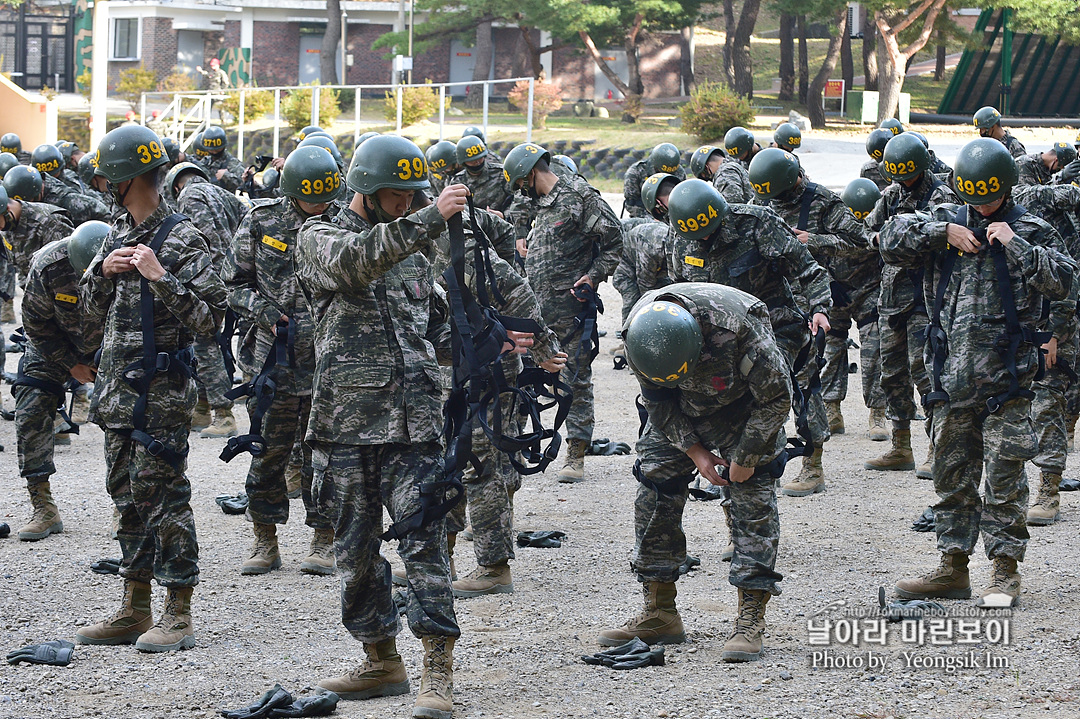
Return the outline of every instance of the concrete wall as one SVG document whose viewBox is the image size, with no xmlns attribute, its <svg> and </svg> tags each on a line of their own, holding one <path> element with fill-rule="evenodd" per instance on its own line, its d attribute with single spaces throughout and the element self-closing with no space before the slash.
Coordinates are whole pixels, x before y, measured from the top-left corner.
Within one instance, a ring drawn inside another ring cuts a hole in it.
<svg viewBox="0 0 1080 719">
<path fill-rule="evenodd" d="M 41 96 L 28 94 L 7 78 L 0 74 L 0 105 L 3 109 L 3 132 L 13 132 L 19 135 L 24 151 L 30 152 L 38 145 L 57 142 L 57 105 L 53 102 L 45 102 Z"/>
</svg>

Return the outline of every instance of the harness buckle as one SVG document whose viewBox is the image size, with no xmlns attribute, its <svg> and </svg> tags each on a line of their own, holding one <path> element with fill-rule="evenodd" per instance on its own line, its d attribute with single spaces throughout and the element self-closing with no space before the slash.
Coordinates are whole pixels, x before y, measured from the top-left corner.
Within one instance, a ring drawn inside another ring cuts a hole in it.
<svg viewBox="0 0 1080 719">
<path fill-rule="evenodd" d="M 159 440 L 153 439 L 145 447 L 148 454 L 156 458 L 161 456 L 166 450 L 166 446 Z"/>
<path fill-rule="evenodd" d="M 158 352 L 156 359 L 156 372 L 163 373 L 167 373 L 171 366 L 172 358 L 170 354 L 165 352 Z"/>
<path fill-rule="evenodd" d="M 1002 406 L 1002 402 L 996 397 L 992 397 L 986 400 L 986 405 L 987 409 L 990 414 L 996 414 L 1000 410 Z"/>
</svg>

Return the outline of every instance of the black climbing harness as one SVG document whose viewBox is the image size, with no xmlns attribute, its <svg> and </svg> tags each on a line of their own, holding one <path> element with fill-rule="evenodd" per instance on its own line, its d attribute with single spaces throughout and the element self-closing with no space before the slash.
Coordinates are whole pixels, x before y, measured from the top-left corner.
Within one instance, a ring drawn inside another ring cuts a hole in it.
<svg viewBox="0 0 1080 719">
<path fill-rule="evenodd" d="M 236 313 L 230 308 L 226 310 L 223 326 L 222 330 L 216 335 L 215 339 L 221 352 L 227 376 L 231 384 L 235 375 L 235 358 L 232 347 L 232 340 L 238 328 L 239 319 Z"/>
</svg>

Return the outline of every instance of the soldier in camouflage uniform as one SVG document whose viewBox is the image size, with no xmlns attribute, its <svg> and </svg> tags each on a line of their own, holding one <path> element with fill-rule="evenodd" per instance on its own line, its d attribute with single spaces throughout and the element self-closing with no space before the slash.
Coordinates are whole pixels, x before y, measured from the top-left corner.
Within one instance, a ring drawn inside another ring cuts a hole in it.
<svg viewBox="0 0 1080 719">
<path fill-rule="evenodd" d="M 201 134 L 201 149 L 206 155 L 199 160 L 207 171 L 211 182 L 218 185 L 231 192 L 235 192 L 239 187 L 243 179 L 245 169 L 241 161 L 232 156 L 226 148 L 226 136 L 224 130 L 218 126 L 211 126 Z"/>
<path fill-rule="evenodd" d="M 1026 153 L 1026 148 L 1001 125 L 1001 115 L 994 107 L 986 106 L 975 112 L 973 116 L 973 122 L 978 130 L 980 136 L 992 138 L 1002 143 L 1010 153 L 1013 158 L 1023 157 Z"/>
<path fill-rule="evenodd" d="M 870 133 L 866 142 L 866 151 L 871 159 L 863 165 L 860 171 L 860 177 L 873 181 L 882 193 L 891 183 L 881 171 L 880 163 L 886 144 L 894 136 L 889 130 L 878 128 Z"/>
<path fill-rule="evenodd" d="M 671 191 L 680 181 L 677 176 L 666 173 L 657 173 L 647 179 L 642 191 L 642 200 L 649 218 L 633 218 L 623 221 L 624 238 L 621 262 L 612 277 L 612 284 L 619 291 L 622 298 L 622 323 L 627 321 L 631 309 L 644 292 L 671 283 L 668 274 L 668 242 L 672 229 L 667 223 L 667 199 Z"/>
<path fill-rule="evenodd" d="M 892 447 L 885 454 L 864 463 L 866 469 L 901 471 L 916 469 L 917 477 L 930 479 L 934 448 L 932 439 L 925 462 L 916 468 L 910 440 L 910 423 L 918 415 L 911 388 L 916 388 L 923 399 L 930 390 L 930 381 L 923 359 L 923 334 L 928 317 L 922 290 L 923 278 L 918 269 L 889 265 L 883 268 L 878 308 L 881 364 L 881 386 L 886 398 L 887 416 L 892 423 Z M 889 218 L 919 210 L 930 210 L 942 203 L 957 202 L 953 191 L 928 171 L 929 157 L 926 149 L 916 137 L 904 133 L 889 141 L 884 151 L 880 168 L 894 181 L 883 193 L 866 222 L 872 232 L 878 232 Z"/>
<path fill-rule="evenodd" d="M 558 480 L 567 484 L 584 480 L 584 455 L 592 439 L 594 419 L 592 372 L 592 356 L 582 348 L 583 330 L 575 319 L 582 311 L 583 303 L 618 266 L 623 239 L 619 220 L 597 190 L 579 175 L 572 174 L 559 163 L 550 165 L 550 153 L 534 143 L 525 143 L 514 148 L 506 157 L 506 178 L 511 188 L 518 188 L 532 199 L 536 207 L 536 220 L 528 238 L 527 273 L 539 300 L 545 323 L 557 334 L 561 347 L 571 356 L 565 372 L 574 395 L 566 426 L 568 445 L 565 465 L 558 472 Z M 580 300 L 574 290 L 588 284 L 588 291 Z"/>
<path fill-rule="evenodd" d="M 26 481 L 34 511 L 31 520 L 17 534 L 22 541 L 36 541 L 63 530 L 63 523 L 51 494 L 50 478 L 56 470 L 53 458 L 55 421 L 58 407 L 65 399 L 67 381 L 72 378 L 81 383 L 92 383 L 94 379 L 94 356 L 101 345 L 103 329 L 100 323 L 88 322 L 79 307 L 78 282 L 85 267 L 72 265 L 95 255 L 110 227 L 105 223 L 91 222 L 79 227 L 71 237 L 52 241 L 35 254 L 28 275 L 22 305 L 23 324 L 27 339 L 19 365 L 18 378 L 12 391 L 16 401 L 16 428 L 20 474 Z M 75 255 L 69 257 L 69 246 L 77 244 Z"/>
<path fill-rule="evenodd" d="M 1044 302 L 1068 298 L 1078 270 L 1053 227 L 1016 206 L 1009 194 L 1018 174 L 1009 154 L 999 142 L 983 137 L 964 146 L 955 163 L 957 193 L 968 205 L 952 216 L 898 215 L 881 232 L 881 250 L 885 262 L 923 271 L 925 295 L 935 298 L 925 361 L 936 368 L 930 405 L 935 449 L 933 478 L 938 500 L 934 507 L 938 549 L 943 553 L 939 567 L 925 576 L 897 581 L 896 592 L 904 598 L 944 597 L 965 598 L 971 595 L 968 560 L 980 536 L 993 565 L 991 580 L 977 601 L 980 607 L 1011 607 L 1021 591 L 1017 563 L 1023 560 L 1029 536 L 1024 518 L 1029 490 L 1023 464 L 1037 455 L 1037 439 L 1030 420 L 1031 385 L 1039 367 L 1038 335 L 1033 336 Z M 986 317 L 1004 317 L 1014 320 L 986 323 Z M 985 498 L 978 491 L 985 480 Z"/>
<path fill-rule="evenodd" d="M 41 174 L 44 185 L 41 201 L 66 209 L 76 225 L 93 220 L 106 221 L 110 219 L 108 207 L 91 194 L 84 193 L 76 181 L 75 188 L 60 179 L 63 169 L 63 159 L 59 149 L 52 145 L 40 145 L 33 151 L 31 163 Z"/>
<path fill-rule="evenodd" d="M 165 181 L 166 196 L 174 200 L 177 211 L 188 216 L 202 232 L 207 242 L 215 272 L 223 277 L 232 264 L 231 254 L 233 238 L 248 208 L 235 194 L 209 182 L 207 172 L 200 165 L 185 162 L 176 165 L 167 173 Z M 214 334 L 197 336 L 194 344 L 195 354 L 198 361 L 198 380 L 201 395 L 206 397 L 205 409 L 213 411 L 213 420 L 208 426 L 192 428 L 200 430 L 200 438 L 227 438 L 237 435 L 237 426 L 232 411 L 233 402 L 224 395 L 232 389 L 233 379 L 227 370 L 218 338 L 222 328 L 220 326 Z M 204 408 L 200 399 L 200 409 Z"/>
<path fill-rule="evenodd" d="M 9 153 L 17 157 L 19 163 L 25 165 L 30 165 L 30 153 L 23 150 L 21 140 L 17 134 L 8 132 L 0 137 L 0 152 L 4 152 Z"/>
<path fill-rule="evenodd" d="M 502 163 L 490 153 L 483 141 L 476 137 L 467 135 L 459 140 L 456 147 L 457 164 L 463 168 L 449 181 L 467 186 L 472 194 L 474 206 L 481 209 L 497 211 L 501 217 L 508 211 L 514 198 L 505 181 Z"/>
<path fill-rule="evenodd" d="M 110 618 L 78 630 L 77 642 L 91 644 L 135 644 L 141 651 L 164 652 L 195 646 L 190 604 L 192 591 L 199 578 L 198 553 L 189 482 L 185 475 L 189 425 L 198 393 L 188 367 L 194 335 L 212 333 L 223 319 L 227 293 L 211 262 L 205 238 L 189 220 L 164 228 L 169 212 L 158 193 L 160 168 L 168 159 L 156 135 L 146 127 L 125 125 L 106 134 L 100 145 L 98 173 L 108 180 L 119 206 L 125 209 L 81 280 L 79 300 L 91 321 L 106 323 L 103 347 L 89 418 L 104 430 L 108 490 L 120 514 L 118 536 L 123 554 L 120 572 L 125 586 L 122 608 Z M 150 613 L 150 579 L 169 588 L 164 612 L 155 624 Z M 153 338 L 141 331 L 141 299 L 147 291 L 152 297 Z M 165 371 L 146 377 L 148 361 L 162 366 L 161 353 L 169 356 Z M 143 386 L 138 390 L 128 381 L 133 374 Z"/>
<path fill-rule="evenodd" d="M 927 138 L 921 133 L 910 130 L 905 132 L 919 139 L 927 150 L 930 160 L 929 171 L 935 175 L 941 180 L 947 184 L 951 184 L 952 168 L 942 161 L 929 146 Z"/>
<path fill-rule="evenodd" d="M 787 359 L 775 340 L 766 304 L 737 289 L 709 283 L 678 283 L 646 293 L 633 308 L 630 320 L 623 325 L 628 361 L 637 378 L 650 419 L 638 444 L 635 474 L 640 482 L 634 508 L 636 543 L 631 565 L 643 587 L 645 609 L 622 627 L 600 633 L 599 644 L 613 647 L 637 637 L 648 643 L 681 643 L 687 638 L 675 604 L 676 584 L 687 551 L 681 520 L 695 470 L 710 483 L 729 487 L 734 551 L 728 581 L 738 589 L 739 611 L 721 657 L 728 662 L 750 661 L 760 657 L 766 604 L 772 595 L 779 595 L 782 575 L 774 570 L 780 530 L 772 474 L 764 468 L 780 456 L 786 441 L 783 427 L 793 399 Z"/>
<path fill-rule="evenodd" d="M 447 185 L 451 184 L 451 180 L 461 169 L 457 161 L 456 145 L 451 142 L 444 140 L 436 143 L 429 147 L 426 153 L 429 170 L 429 180 L 432 194 L 438 196 Z"/>
<path fill-rule="evenodd" d="M 4 241 L 6 249 L 10 252 L 20 278 L 19 285 L 24 287 L 33 254 L 48 243 L 70 235 L 74 227 L 66 210 L 53 205 L 28 200 L 32 197 L 39 196 L 41 189 L 41 175 L 33 168 L 21 166 L 7 172 L 4 177 L 3 186 L 9 199 L 6 205 L 11 218 L 6 218 L 4 228 Z"/>
<path fill-rule="evenodd" d="M 85 153 L 78 148 L 75 144 L 65 140 L 60 140 L 55 143 L 55 147 L 59 150 L 62 158 L 62 167 L 61 172 L 56 176 L 62 181 L 70 187 L 78 191 L 82 191 L 85 189 L 81 182 L 77 173 L 78 161 Z"/>
<path fill-rule="evenodd" d="M 85 153 L 79 161 L 78 168 L 78 173 L 80 181 L 83 185 L 85 193 L 104 203 L 108 211 L 110 218 L 116 214 L 117 208 L 114 200 L 103 177 L 94 175 L 97 162 L 97 154 L 96 150 L 90 153 Z"/>
<path fill-rule="evenodd" d="M 1047 152 L 1026 154 L 1016 159 L 1018 170 L 1018 185 L 1050 185 L 1062 183 L 1060 170 L 1077 158 L 1077 151 L 1070 142 L 1057 142 Z"/>
<path fill-rule="evenodd" d="M 314 323 L 295 274 L 294 261 L 297 233 L 307 219 L 325 213 L 333 200 L 340 195 L 343 184 L 331 157 L 320 148 L 299 148 L 289 155 L 283 170 L 282 187 L 288 196 L 271 200 L 258 200 L 243 220 L 232 242 L 231 259 L 224 275 L 231 307 L 239 316 L 253 322 L 256 328 L 244 338 L 258 363 L 274 353 L 278 331 L 286 331 L 280 323 L 291 325 L 294 338 L 287 366 L 274 369 L 275 395 L 262 420 L 262 435 L 266 442 L 265 453 L 252 457 L 245 487 L 249 502 L 246 518 L 253 523 L 255 542 L 250 556 L 242 565 L 241 574 L 263 574 L 281 566 L 275 525 L 288 522 L 289 510 L 285 472 L 298 430 L 305 430 L 311 414 L 311 383 L 315 366 Z M 332 574 L 334 570 L 334 530 L 328 517 L 316 510 L 311 493 L 312 472 L 311 449 L 301 435 L 301 493 L 305 510 L 305 523 L 315 531 L 308 557 L 301 563 L 300 571 L 312 574 Z M 248 398 L 249 415 L 255 411 L 257 398 Z M 323 184 L 324 190 L 315 194 L 312 184 L 316 180 Z M 327 178 L 332 187 L 325 189 Z"/>
<path fill-rule="evenodd" d="M 623 206 L 627 215 L 632 218 L 645 217 L 649 214 L 642 201 L 641 188 L 648 177 L 658 173 L 674 174 L 680 181 L 687 177 L 680 165 L 681 154 L 677 147 L 671 143 L 661 143 L 654 147 L 647 157 L 632 164 L 624 176 L 624 197 Z"/>
<path fill-rule="evenodd" d="M 733 127 L 726 133 L 724 143 L 725 156 L 722 163 L 716 171 L 712 183 L 729 204 L 741 204 L 750 203 L 754 197 L 754 192 L 748 176 L 747 168 L 754 151 L 755 143 L 754 135 L 743 127 Z"/>
<path fill-rule="evenodd" d="M 312 448 L 314 471 L 312 492 L 317 508 L 334 522 L 337 563 L 341 575 L 342 624 L 363 644 L 368 660 L 349 673 L 319 683 L 347 700 L 409 692 L 408 678 L 395 641 L 401 624 L 391 593 L 391 568 L 378 551 L 384 507 L 397 522 L 420 510 L 420 486 L 442 479 L 440 379 L 435 352 L 448 364 L 451 352 L 447 310 L 441 291 L 436 291 L 430 263 L 422 253 L 443 229 L 445 220 L 464 208 L 468 189 L 460 185 L 447 186 L 434 204 L 406 216 L 416 190 L 428 189 L 426 160 L 418 147 L 404 138 L 386 135 L 368 139 L 355 153 L 346 183 L 356 192 L 350 205 L 332 217 L 307 221 L 297 236 L 296 270 L 314 316 L 316 361 L 307 438 Z M 397 546 L 408 572 L 407 611 L 410 627 L 425 645 L 424 665 L 414 715 L 448 719 L 452 711 L 452 649 L 459 631 L 454 612 L 446 542 L 446 519 L 437 519 L 404 535 Z"/>
<path fill-rule="evenodd" d="M 832 299 L 831 326 L 826 339 L 826 350 L 831 343 L 833 363 L 824 367 L 821 396 L 824 402 L 830 433 L 843 433 L 845 428 L 839 404 L 847 394 L 847 343 L 852 317 L 862 329 L 876 320 L 878 287 L 880 280 L 879 256 L 872 246 L 866 227 L 852 216 L 838 196 L 825 188 L 807 181 L 794 156 L 779 148 L 768 148 L 760 152 L 751 163 L 749 174 L 757 196 L 755 202 L 767 206 L 777 213 L 829 274 Z M 783 494 L 791 496 L 805 496 L 823 490 L 825 479 L 821 462 L 823 446 L 816 444 L 813 454 L 804 460 L 803 470 L 798 477 L 782 486 Z M 867 358 L 872 364 L 864 367 L 864 376 L 871 381 L 877 371 L 872 347 Z M 866 398 L 874 391 L 871 385 Z"/>
</svg>

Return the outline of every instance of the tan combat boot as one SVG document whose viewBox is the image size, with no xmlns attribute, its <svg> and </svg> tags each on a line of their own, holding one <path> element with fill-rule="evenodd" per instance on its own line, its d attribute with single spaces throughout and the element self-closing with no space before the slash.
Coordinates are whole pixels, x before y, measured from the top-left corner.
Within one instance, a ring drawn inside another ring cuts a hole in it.
<svg viewBox="0 0 1080 719">
<path fill-rule="evenodd" d="M 982 592 L 976 603 L 979 608 L 1009 608 L 1015 605 L 1020 593 L 1021 579 L 1017 566 L 1017 560 L 1009 557 L 998 556 L 993 558 L 992 575 L 991 582 Z"/>
<path fill-rule="evenodd" d="M 487 566 L 480 565 L 464 578 L 452 582 L 453 595 L 458 598 L 469 598 L 488 594 L 507 593 L 514 593 L 514 586 L 508 561 L 497 565 Z"/>
<path fill-rule="evenodd" d="M 621 645 L 637 637 L 650 645 L 658 643 L 667 644 L 681 643 L 686 641 L 684 626 L 675 604 L 677 591 L 675 583 L 643 582 L 644 608 L 636 617 L 630 619 L 620 628 L 601 632 L 598 641 L 600 645 L 612 647 Z"/>
<path fill-rule="evenodd" d="M 241 569 L 241 575 L 255 575 L 267 573 L 282 566 L 276 535 L 276 525 L 254 522 L 253 527 L 255 538 L 251 556 L 243 562 Z"/>
<path fill-rule="evenodd" d="M 1060 474 L 1042 472 L 1040 476 L 1040 487 L 1034 504 L 1027 512 L 1027 525 L 1032 526 L 1044 526 L 1053 524 L 1059 516 L 1060 508 L 1059 488 L 1062 478 Z"/>
<path fill-rule="evenodd" d="M 765 611 L 770 595 L 767 591 L 738 588 L 739 601 L 738 614 L 731 634 L 724 645 L 721 659 L 726 662 L 745 662 L 759 660 L 763 646 L 763 634 L 765 630 Z"/>
<path fill-rule="evenodd" d="M 441 636 L 423 636 L 424 655 L 420 686 L 413 710 L 413 717 L 427 719 L 451 719 L 453 706 L 452 694 L 453 680 L 453 649 L 456 638 Z"/>
<path fill-rule="evenodd" d="M 336 568 L 334 545 L 335 534 L 333 529 L 317 529 L 314 534 L 308 555 L 300 566 L 300 572 L 318 575 L 332 575 Z"/>
<path fill-rule="evenodd" d="M 934 444 L 931 442 L 928 449 L 925 461 L 916 468 L 916 477 L 920 479 L 933 480 Z"/>
<path fill-rule="evenodd" d="M 886 419 L 886 414 L 884 409 L 872 409 L 870 410 L 869 425 L 867 435 L 871 441 L 888 441 L 890 438 L 890 433 L 885 425 Z"/>
<path fill-rule="evenodd" d="M 922 599 L 941 598 L 964 599 L 971 598 L 971 589 L 968 571 L 968 555 L 963 553 L 942 554 L 939 566 L 929 573 L 916 578 L 902 579 L 895 584 L 895 591 L 898 596 L 905 599 Z"/>
<path fill-rule="evenodd" d="M 1066 416 L 1067 440 L 1067 451 L 1072 452 L 1074 449 L 1074 438 L 1076 425 L 1079 417 L 1076 415 L 1071 414 Z"/>
<path fill-rule="evenodd" d="M 812 454 L 803 457 L 802 469 L 796 479 L 783 485 L 781 490 L 783 495 L 798 497 L 806 496 L 825 491 L 825 479 L 821 460 L 823 451 L 821 447 L 816 447 Z"/>
<path fill-rule="evenodd" d="M 729 504 L 723 503 L 721 504 L 725 517 L 725 521 L 728 529 L 729 541 L 722 552 L 721 557 L 721 562 L 730 562 L 734 554 L 734 548 L 732 536 L 732 524 Z"/>
<path fill-rule="evenodd" d="M 828 421 L 829 430 L 831 434 L 844 434 L 845 430 L 844 419 L 842 414 L 840 401 L 830 401 L 825 403 L 826 416 Z"/>
<path fill-rule="evenodd" d="M 403 662 L 396 648 L 396 641 L 393 637 L 374 644 L 363 644 L 368 659 L 353 670 L 346 674 L 319 682 L 318 687 L 334 692 L 343 700 L 358 700 L 384 696 L 394 696 L 408 693 L 410 689 L 408 678 Z"/>
<path fill-rule="evenodd" d="M 189 649 L 195 646 L 195 640 L 191 615 L 190 602 L 193 591 L 192 587 L 168 588 L 164 612 L 154 626 L 138 638 L 135 644 L 137 650 L 155 653 Z"/>
<path fill-rule="evenodd" d="M 121 608 L 110 618 L 98 623 L 81 628 L 77 631 L 75 640 L 77 644 L 106 645 L 134 644 L 142 634 L 154 626 L 150 608 L 151 590 L 150 584 L 124 579 L 124 596 Z"/>
<path fill-rule="evenodd" d="M 35 541 L 43 539 L 52 534 L 63 532 L 63 524 L 57 508 L 52 497 L 50 483 L 46 481 L 33 484 L 28 486 L 33 512 L 32 516 L 26 525 L 19 530 L 18 538 L 23 541 Z"/>
<path fill-rule="evenodd" d="M 585 440 L 577 439 L 571 439 L 568 443 L 567 454 L 564 466 L 558 471 L 557 480 L 561 483 L 577 483 L 584 480 L 584 457 L 588 444 Z"/>
<path fill-rule="evenodd" d="M 199 433 L 200 438 L 228 438 L 236 436 L 238 433 L 236 422 L 233 414 L 231 408 L 223 408 L 225 409 L 214 410 L 214 421 Z"/>
<path fill-rule="evenodd" d="M 211 415 L 211 409 L 206 399 L 200 399 L 194 411 L 190 428 L 193 431 L 200 431 L 210 426 L 212 420 Z"/>
<path fill-rule="evenodd" d="M 910 429 L 900 429 L 894 428 L 892 432 L 892 448 L 882 456 L 865 462 L 864 469 L 884 471 L 902 471 L 915 469 L 915 464 L 910 442 Z"/>
</svg>

